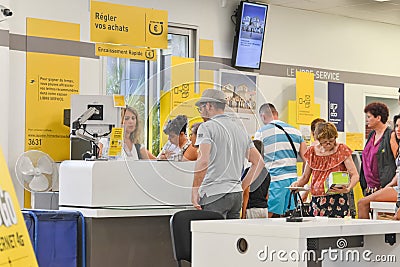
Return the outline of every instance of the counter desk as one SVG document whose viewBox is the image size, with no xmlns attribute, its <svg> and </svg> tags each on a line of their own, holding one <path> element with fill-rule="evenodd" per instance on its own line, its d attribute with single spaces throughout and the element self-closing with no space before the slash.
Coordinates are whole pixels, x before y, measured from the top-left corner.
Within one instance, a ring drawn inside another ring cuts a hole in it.
<svg viewBox="0 0 400 267">
<path fill-rule="evenodd" d="M 194 162 L 152 161 L 120 161 L 64 161 L 60 167 L 59 181 L 60 185 L 59 200 L 60 209 L 80 211 L 85 216 L 86 230 L 86 260 L 87 266 L 176 266 L 173 256 L 169 225 L 170 216 L 180 210 L 192 208 L 191 199 L 191 190 L 193 179 Z"/>
<path fill-rule="evenodd" d="M 219 221 L 195 221 L 191 223 L 192 237 L 192 267 L 243 266 L 327 266 L 361 266 L 365 267 L 370 266 L 398 266 L 400 259 L 400 222 L 394 221 L 360 220 L 325 218 L 305 218 L 303 222 L 286 222 L 284 218 L 272 219 L 233 220 Z"/>
</svg>

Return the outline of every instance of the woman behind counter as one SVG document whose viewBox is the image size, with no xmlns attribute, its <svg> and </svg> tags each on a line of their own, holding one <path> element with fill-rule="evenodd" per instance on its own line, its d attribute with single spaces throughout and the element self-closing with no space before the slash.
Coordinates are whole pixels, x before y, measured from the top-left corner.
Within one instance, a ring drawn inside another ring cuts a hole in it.
<svg viewBox="0 0 400 267">
<path fill-rule="evenodd" d="M 294 187 L 302 187 L 307 184 L 312 173 L 311 190 L 312 198 L 310 208 L 310 214 L 314 216 L 341 217 L 343 218 L 349 214 L 349 204 L 347 195 L 359 180 L 359 176 L 351 156 L 352 150 L 344 144 L 340 144 L 335 141 L 338 136 L 336 128 L 332 123 L 326 122 L 317 123 L 315 135 L 320 144 L 309 147 L 305 153 L 306 165 L 302 177 L 291 185 Z M 341 188 L 334 188 L 325 193 L 324 187 L 324 183 L 331 172 L 336 172 L 339 171 L 348 171 L 350 178 L 350 184 Z"/>
<path fill-rule="evenodd" d="M 124 129 L 124 143 L 122 151 L 122 156 L 133 160 L 146 159 L 155 159 L 155 156 L 150 153 L 140 142 L 141 134 L 141 130 L 138 113 L 135 109 L 131 107 L 126 108 L 122 109 L 122 125 Z M 99 147 L 100 151 L 99 156 L 106 155 L 108 150 L 109 143 L 108 139 L 104 138 L 100 140 Z"/>
<path fill-rule="evenodd" d="M 174 159 L 174 157 L 181 155 L 183 158 L 178 160 L 188 161 L 186 160 L 192 161 L 197 160 L 197 148 L 193 147 L 191 142 L 186 135 L 186 131 L 188 123 L 188 118 L 184 115 L 179 115 L 172 120 L 168 121 L 167 125 L 164 128 L 164 133 L 168 135 L 168 142 L 164 146 L 158 157 L 160 159 Z"/>
</svg>

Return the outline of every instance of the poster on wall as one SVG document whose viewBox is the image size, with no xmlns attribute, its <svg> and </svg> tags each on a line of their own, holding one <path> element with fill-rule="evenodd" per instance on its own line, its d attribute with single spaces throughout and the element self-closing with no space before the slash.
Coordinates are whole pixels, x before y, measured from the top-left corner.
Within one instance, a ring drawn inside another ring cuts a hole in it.
<svg viewBox="0 0 400 267">
<path fill-rule="evenodd" d="M 258 114 L 256 110 L 257 90 L 258 74 L 225 70 L 220 70 L 220 86 L 222 91 L 224 92 L 227 105 L 225 110 L 227 114 L 238 117 L 242 122 L 250 137 L 258 130 L 257 123 Z"/>
<path fill-rule="evenodd" d="M 80 57 L 44 53 L 26 52 L 26 95 L 25 150 L 40 150 L 48 154 L 53 160 L 58 161 L 69 159 L 70 141 L 69 135 L 70 129 L 63 124 L 64 109 L 70 109 L 70 94 L 79 94 L 79 83 L 80 61 Z M 80 35 L 79 24 L 66 23 L 62 22 L 44 20 L 31 18 L 27 18 L 27 35 L 49 38 L 66 38 L 69 40 L 79 41 Z M 27 38 L 27 50 L 35 50 Z"/>
<path fill-rule="evenodd" d="M 344 84 L 340 83 L 328 82 L 328 121 L 334 123 L 336 127 L 339 132 L 344 132 Z"/>
</svg>

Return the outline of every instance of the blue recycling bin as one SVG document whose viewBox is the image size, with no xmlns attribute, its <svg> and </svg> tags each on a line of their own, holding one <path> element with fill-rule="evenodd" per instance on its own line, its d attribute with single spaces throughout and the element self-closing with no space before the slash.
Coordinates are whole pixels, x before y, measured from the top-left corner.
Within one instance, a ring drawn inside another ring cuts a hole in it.
<svg viewBox="0 0 400 267">
<path fill-rule="evenodd" d="M 24 210 L 23 213 L 28 213 L 33 219 L 25 219 L 28 229 L 33 232 L 31 236 L 37 260 L 40 267 L 85 267 L 86 263 L 85 250 L 86 252 L 85 239 L 85 234 L 84 219 L 81 213 L 76 211 L 44 210 Z"/>
</svg>

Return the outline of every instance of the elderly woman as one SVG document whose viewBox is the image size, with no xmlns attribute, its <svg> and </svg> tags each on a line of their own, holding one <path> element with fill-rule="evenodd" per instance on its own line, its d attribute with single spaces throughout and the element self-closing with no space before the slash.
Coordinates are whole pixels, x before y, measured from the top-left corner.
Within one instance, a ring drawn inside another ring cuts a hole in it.
<svg viewBox="0 0 400 267">
<path fill-rule="evenodd" d="M 187 161 L 185 160 L 193 161 L 197 159 L 197 149 L 191 145 L 191 141 L 187 138 L 186 134 L 186 130 L 188 123 L 188 118 L 184 115 L 179 115 L 172 120 L 168 121 L 167 125 L 164 128 L 164 133 L 168 135 L 168 142 L 164 146 L 158 157 L 160 159 L 174 159 L 174 157 L 178 157 L 182 156 L 182 159 L 178 159 L 180 160 Z"/>
<path fill-rule="evenodd" d="M 360 184 L 364 192 L 364 196 L 371 194 L 384 187 L 391 181 L 395 174 L 396 168 L 395 159 L 398 148 L 394 132 L 386 124 L 389 114 L 389 108 L 383 103 L 375 102 L 367 105 L 364 109 L 368 126 L 372 130 L 368 137 L 368 139 L 362 154 L 362 164 L 360 174 Z"/>
<path fill-rule="evenodd" d="M 338 135 L 336 128 L 332 123 L 326 122 L 322 122 L 317 124 L 315 131 L 315 136 L 319 144 L 309 147 L 305 154 L 306 163 L 303 175 L 298 181 L 294 182 L 291 186 L 296 187 L 302 187 L 307 184 L 312 173 L 311 188 L 310 186 L 312 198 L 310 205 L 310 213 L 314 216 L 343 217 L 349 215 L 349 206 L 347 193 L 354 187 L 359 180 L 359 176 L 351 156 L 352 152 L 350 148 L 345 145 L 335 142 Z M 324 184 L 330 173 L 339 171 L 348 171 L 350 178 L 350 183 L 346 186 L 338 188 L 334 187 L 325 193 Z"/>
</svg>

